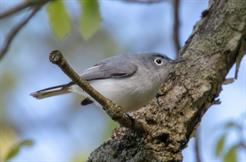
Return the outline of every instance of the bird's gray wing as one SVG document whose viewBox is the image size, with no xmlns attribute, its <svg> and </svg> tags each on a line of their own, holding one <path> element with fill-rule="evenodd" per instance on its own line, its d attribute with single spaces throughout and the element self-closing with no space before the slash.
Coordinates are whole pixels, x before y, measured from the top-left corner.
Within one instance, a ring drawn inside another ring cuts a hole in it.
<svg viewBox="0 0 246 162">
<path fill-rule="evenodd" d="M 81 77 L 86 80 L 89 81 L 102 79 L 113 78 L 123 78 L 132 76 L 137 70 L 137 66 L 135 64 L 131 63 L 131 58 L 128 56 L 119 55 L 104 60 L 93 66 L 87 69 L 82 73 Z M 93 103 L 93 101 L 88 98 L 87 98 L 81 102 L 81 105 L 87 105 Z M 72 81 L 70 84 L 74 84 Z"/>
<path fill-rule="evenodd" d="M 87 69 L 82 73 L 81 77 L 87 80 L 88 81 L 101 79 L 114 78 L 122 78 L 132 76 L 137 70 L 137 66 L 134 64 L 129 62 L 125 62 L 121 60 L 119 60 L 115 62 L 105 61 L 95 65 Z"/>
</svg>

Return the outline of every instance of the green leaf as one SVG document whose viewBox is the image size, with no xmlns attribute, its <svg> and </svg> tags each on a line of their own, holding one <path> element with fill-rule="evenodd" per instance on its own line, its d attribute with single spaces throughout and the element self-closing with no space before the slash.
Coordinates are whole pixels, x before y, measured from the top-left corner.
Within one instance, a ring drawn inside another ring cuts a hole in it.
<svg viewBox="0 0 246 162">
<path fill-rule="evenodd" d="M 85 39 L 89 39 L 90 38 L 97 32 L 100 27 L 100 21 L 101 21 L 98 2 L 97 0 L 80 0 L 81 8 L 80 25 L 80 32 L 81 36 Z"/>
<path fill-rule="evenodd" d="M 66 10 L 64 4 L 62 0 L 57 0 L 55 1 L 49 2 L 47 8 L 48 15 L 49 19 L 49 23 L 53 32 L 54 32 L 56 36 L 60 39 L 64 38 L 64 36 L 70 32 L 71 28 L 70 18 L 69 15 Z"/>
<path fill-rule="evenodd" d="M 226 162 L 237 162 L 237 147 L 236 146 L 232 146 L 226 153 L 224 156 L 224 157 L 223 161 Z"/>
<path fill-rule="evenodd" d="M 5 158 L 4 157 L 5 161 L 7 161 L 11 159 L 17 155 L 20 151 L 20 150 L 23 146 L 27 146 L 29 147 L 33 145 L 33 141 L 31 140 L 24 140 L 12 146 L 8 152 Z"/>
<path fill-rule="evenodd" d="M 217 157 L 221 155 L 223 151 L 225 142 L 225 137 L 227 136 L 223 135 L 222 135 L 218 140 L 216 144 L 215 153 L 215 154 Z"/>
</svg>

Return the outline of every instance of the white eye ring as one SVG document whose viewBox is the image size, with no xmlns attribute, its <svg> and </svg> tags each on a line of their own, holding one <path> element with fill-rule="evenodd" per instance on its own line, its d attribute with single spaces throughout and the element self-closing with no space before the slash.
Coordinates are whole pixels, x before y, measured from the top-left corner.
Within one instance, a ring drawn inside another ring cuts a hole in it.
<svg viewBox="0 0 246 162">
<path fill-rule="evenodd" d="M 155 58 L 154 60 L 155 64 L 159 66 L 163 64 L 163 60 L 160 58 Z"/>
</svg>

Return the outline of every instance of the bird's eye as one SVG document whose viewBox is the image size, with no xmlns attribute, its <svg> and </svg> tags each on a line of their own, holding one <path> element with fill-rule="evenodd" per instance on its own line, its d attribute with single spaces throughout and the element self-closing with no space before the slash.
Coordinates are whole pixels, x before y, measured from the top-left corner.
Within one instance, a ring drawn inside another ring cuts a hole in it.
<svg viewBox="0 0 246 162">
<path fill-rule="evenodd" d="M 154 60 L 155 64 L 160 65 L 164 64 L 163 63 L 162 59 L 160 58 L 155 58 Z"/>
</svg>

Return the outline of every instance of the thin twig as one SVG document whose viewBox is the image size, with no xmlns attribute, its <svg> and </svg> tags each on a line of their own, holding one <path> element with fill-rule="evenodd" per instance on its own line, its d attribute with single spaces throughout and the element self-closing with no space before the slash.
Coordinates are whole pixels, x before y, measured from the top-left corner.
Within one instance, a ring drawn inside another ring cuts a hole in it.
<svg viewBox="0 0 246 162">
<path fill-rule="evenodd" d="M 17 6 L 5 12 L 0 14 L 0 18 L 6 17 L 18 12 L 28 7 L 32 7 L 32 11 L 31 12 L 28 16 L 24 18 L 15 26 L 10 30 L 5 39 L 2 46 L 0 48 L 0 60 L 5 56 L 8 51 L 11 44 L 15 37 L 20 31 L 39 10 L 39 9 L 43 7 L 47 2 L 51 1 L 53 0 L 36 0 L 34 1 L 30 1 L 24 2 L 24 3 Z"/>
<path fill-rule="evenodd" d="M 173 12 L 174 16 L 173 27 L 173 38 L 176 54 L 178 59 L 179 57 L 180 59 L 179 51 L 181 47 L 180 42 L 180 23 L 179 12 L 180 4 L 180 0 L 173 0 Z"/>
<path fill-rule="evenodd" d="M 236 68 L 234 76 L 235 79 L 238 79 L 238 75 L 241 63 L 241 62 L 243 58 L 246 54 L 246 44 L 245 46 L 246 42 L 245 44 L 246 40 L 246 38 L 245 36 L 243 40 L 242 38 L 241 46 L 239 50 L 240 50 L 239 54 L 236 59 Z"/>
<path fill-rule="evenodd" d="M 10 46 L 10 45 L 17 34 L 27 23 L 37 12 L 40 8 L 41 7 L 36 7 L 34 8 L 33 8 L 32 12 L 25 18 L 14 27 L 10 31 L 7 35 L 5 41 L 4 41 L 2 46 L 0 50 L 0 60 L 4 57 L 8 50 Z"/>
<path fill-rule="evenodd" d="M 197 128 L 195 135 L 195 154 L 196 162 L 202 162 L 201 158 L 200 143 L 200 128 Z"/>
<path fill-rule="evenodd" d="M 136 130 L 139 132 L 144 132 L 148 131 L 148 128 L 142 122 L 138 122 L 122 111 L 121 107 L 117 105 L 110 100 L 105 97 L 97 91 L 85 80 L 80 77 L 70 66 L 65 59 L 60 51 L 56 50 L 52 52 L 51 51 L 49 59 L 52 63 L 58 65 L 65 74 L 75 83 L 81 88 L 88 94 L 92 97 L 99 103 L 101 104 L 103 108 L 109 116 L 123 126 Z"/>
<path fill-rule="evenodd" d="M 0 14 L 0 19 L 7 18 L 7 17 L 17 13 L 29 7 L 31 7 L 35 5 L 40 5 L 49 1 L 51 0 L 28 0 L 29 1 L 25 1 L 15 6 L 14 7 L 7 10 L 1 13 Z"/>
<path fill-rule="evenodd" d="M 241 124 L 237 123 L 239 124 L 238 131 L 237 129 L 238 133 L 240 142 L 239 145 L 239 147 L 243 148 L 246 152 L 246 144 L 244 131 L 245 125 L 244 124 L 246 124 L 246 123 L 244 123 L 244 119 L 246 121 L 244 116 L 242 116 L 242 123 Z"/>
<path fill-rule="evenodd" d="M 151 4 L 164 2 L 166 0 L 123 0 L 121 1 L 132 3 L 146 4 Z"/>
<path fill-rule="evenodd" d="M 241 142 L 239 145 L 239 147 L 243 148 L 246 152 L 246 143 Z"/>
</svg>

